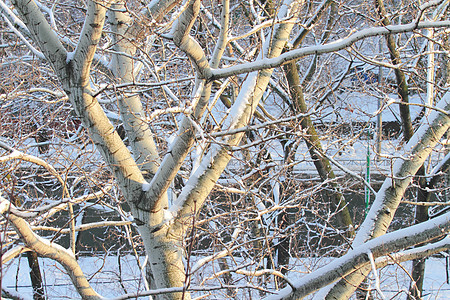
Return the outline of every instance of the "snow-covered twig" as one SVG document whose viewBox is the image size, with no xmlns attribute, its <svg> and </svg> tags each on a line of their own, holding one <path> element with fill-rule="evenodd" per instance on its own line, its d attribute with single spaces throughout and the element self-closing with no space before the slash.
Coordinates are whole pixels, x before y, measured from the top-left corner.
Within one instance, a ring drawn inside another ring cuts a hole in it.
<svg viewBox="0 0 450 300">
<path fill-rule="evenodd" d="M 33 54 L 37 57 L 42 60 L 45 60 L 45 57 L 42 52 L 39 51 L 29 43 L 27 39 L 23 36 L 21 32 L 19 32 L 7 18 L 4 18 L 5 22 L 7 23 L 9 27 L 22 41 Z"/>
<path fill-rule="evenodd" d="M 375 279 L 375 287 L 377 291 L 382 299 L 385 299 L 385 297 L 381 290 L 380 286 L 380 282 L 377 270 L 372 252 L 369 249 L 367 254 L 369 258 L 372 269 L 372 273 Z"/>
<path fill-rule="evenodd" d="M 12 160 L 20 160 L 30 162 L 43 167 L 48 170 L 51 175 L 52 175 L 59 181 L 63 188 L 65 195 L 69 196 L 69 192 L 68 192 L 65 180 L 61 177 L 55 168 L 50 164 L 42 159 L 32 155 L 24 153 L 9 146 L 5 143 L 0 140 L 0 147 L 12 151 L 7 155 L 0 157 L 0 164 Z"/>
<path fill-rule="evenodd" d="M 5 252 L 1 257 L 1 263 L 4 264 L 8 262 L 10 260 L 18 256 L 23 253 L 28 252 L 26 251 L 31 251 L 31 249 L 21 245 L 14 247 Z"/>
<path fill-rule="evenodd" d="M 450 206 L 450 202 L 417 202 L 405 200 L 402 200 L 401 203 L 413 205 L 422 206 Z"/>
<path fill-rule="evenodd" d="M 239 128 L 227 130 L 209 134 L 209 136 L 214 137 L 219 137 L 228 135 L 232 135 L 237 133 L 249 131 L 255 131 L 261 128 L 262 128 L 277 124 L 289 122 L 315 113 L 314 112 L 313 110 L 312 112 L 304 114 L 305 113 L 301 113 L 291 117 L 284 118 L 255 125 L 250 125 Z"/>
<path fill-rule="evenodd" d="M 387 103 L 388 105 L 395 104 L 399 104 L 412 106 L 416 106 L 425 108 L 429 110 L 434 110 L 439 112 L 445 115 L 450 116 L 450 112 L 445 110 L 438 107 L 427 104 L 415 103 L 406 103 L 392 99 Z"/>
<path fill-rule="evenodd" d="M 0 212 L 4 218 L 8 219 L 14 227 L 16 231 L 20 236 L 25 245 L 40 255 L 54 260 L 60 263 L 68 273 L 76 289 L 83 298 L 95 299 L 99 299 L 101 298 L 92 288 L 83 273 L 73 253 L 61 246 L 39 236 L 31 230 L 30 225 L 23 219 L 14 215 L 9 213 L 10 209 L 17 209 L 9 201 L 0 195 Z"/>
<path fill-rule="evenodd" d="M 247 37 L 253 34 L 257 33 L 261 31 L 265 28 L 273 26 L 275 24 L 277 24 L 289 22 L 296 22 L 290 17 L 283 20 L 277 20 L 275 23 L 273 20 L 269 20 L 259 24 L 251 28 L 251 30 L 243 34 L 238 36 L 230 37 L 228 39 L 229 42 L 235 41 L 246 38 Z"/>
<path fill-rule="evenodd" d="M 171 108 L 162 109 L 158 109 L 153 111 L 151 115 L 147 118 L 145 120 L 146 122 L 150 122 L 158 117 L 162 115 L 167 114 L 181 113 L 187 115 L 192 114 L 192 108 L 190 107 L 187 108 L 183 107 L 169 107 Z"/>
<path fill-rule="evenodd" d="M 19 28 L 21 32 L 22 33 L 28 36 L 30 36 L 30 32 L 26 26 L 14 13 L 6 4 L 4 1 L 0 1 L 0 11 L 4 18 L 4 19 L 8 19 L 10 25 L 12 23 L 14 28 Z"/>
<path fill-rule="evenodd" d="M 120 296 L 121 297 L 112 298 L 109 300 L 118 300 L 135 299 L 139 297 L 154 295 L 159 295 L 171 293 L 178 293 L 187 291 L 192 292 L 205 292 L 218 290 L 229 289 L 254 289 L 262 291 L 267 293 L 271 293 L 271 292 L 259 286 L 249 285 L 228 285 L 222 284 L 224 285 L 212 286 L 201 286 L 181 287 L 165 288 L 136 293 L 131 293 Z"/>
<path fill-rule="evenodd" d="M 39 1 L 35 0 L 35 2 L 41 10 L 42 10 L 48 14 L 50 20 L 50 24 L 55 31 L 58 29 L 56 23 L 54 13 L 54 8 L 57 2 L 58 1 L 54 1 L 51 8 L 48 7 L 44 5 Z"/>
<path fill-rule="evenodd" d="M 132 221 L 103 221 L 101 222 L 97 222 L 85 224 L 83 224 L 79 226 L 74 227 L 74 230 L 78 232 L 81 231 L 89 230 L 95 228 L 107 227 L 112 226 L 122 226 L 129 225 L 133 223 Z M 35 230 L 55 231 L 62 234 L 66 234 L 69 233 L 70 229 L 63 229 L 55 227 L 43 226 L 32 226 L 32 229 Z"/>
<path fill-rule="evenodd" d="M 211 261 L 230 255 L 230 249 L 228 248 L 217 253 L 203 258 L 196 262 L 196 264 L 192 267 L 190 272 L 192 274 L 199 270 L 202 266 Z M 236 240 L 238 235 L 242 232 L 242 228 L 236 228 L 233 233 L 231 237 L 231 241 L 235 241 Z"/>
</svg>

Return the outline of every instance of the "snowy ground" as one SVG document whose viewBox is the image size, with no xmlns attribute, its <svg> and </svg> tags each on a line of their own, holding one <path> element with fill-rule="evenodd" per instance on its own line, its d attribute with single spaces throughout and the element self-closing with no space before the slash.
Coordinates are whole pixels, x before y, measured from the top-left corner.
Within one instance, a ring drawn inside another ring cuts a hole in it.
<svg viewBox="0 0 450 300">
<path fill-rule="evenodd" d="M 114 256 L 100 257 L 83 257 L 79 259 L 85 273 L 94 287 L 104 297 L 116 297 L 126 293 L 141 291 L 145 288 L 139 276 L 139 269 L 135 259 L 131 256 L 122 256 L 119 263 L 118 258 Z M 45 289 L 48 299 L 78 299 L 80 295 L 76 293 L 62 267 L 47 259 L 40 259 L 41 268 L 44 274 Z M 450 299 L 450 286 L 447 282 L 445 259 L 431 258 L 427 260 L 425 284 L 425 295 L 424 300 L 439 299 Z M 15 292 L 25 299 L 32 299 L 32 294 L 27 259 L 23 257 L 19 260 L 15 260 L 12 264 L 3 266 L 2 287 Z M 409 286 L 409 277 L 405 270 L 410 270 L 410 263 L 400 266 L 389 266 L 380 271 L 381 289 L 386 299 L 406 299 L 406 292 Z M 315 264 L 322 265 L 326 263 L 328 259 L 306 259 L 295 263 L 298 267 L 299 273 L 291 273 L 292 279 L 301 277 L 304 272 Z M 213 292 L 206 299 L 225 299 L 225 294 L 220 292 Z M 203 278 L 212 270 L 209 266 L 201 270 Z M 248 296 L 249 291 L 240 291 L 242 298 Z M 259 294 L 255 290 L 252 297 L 257 299 Z M 195 296 L 203 295 L 196 292 Z M 382 299 L 379 294 L 376 298 Z M 216 281 L 211 285 L 217 285 Z M 237 298 L 241 298 L 238 293 Z"/>
</svg>

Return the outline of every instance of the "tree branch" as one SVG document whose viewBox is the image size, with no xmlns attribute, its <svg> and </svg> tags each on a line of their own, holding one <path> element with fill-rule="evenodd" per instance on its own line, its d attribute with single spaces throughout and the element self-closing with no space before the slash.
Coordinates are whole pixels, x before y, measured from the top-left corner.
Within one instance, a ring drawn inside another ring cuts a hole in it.
<svg viewBox="0 0 450 300">
<path fill-rule="evenodd" d="M 107 1 L 99 0 L 89 0 L 87 6 L 88 6 L 87 13 L 82 30 L 80 34 L 80 38 L 72 57 L 70 55 L 67 57 L 67 61 L 70 65 L 70 61 L 73 60 L 77 66 L 77 71 L 81 73 L 75 75 L 80 76 L 81 85 L 88 85 L 89 83 L 90 68 L 96 49 L 101 37 L 105 20 L 106 8 L 109 5 Z"/>
<path fill-rule="evenodd" d="M 56 72 L 63 70 L 65 70 L 66 64 L 67 52 L 36 4 L 33 0 L 12 0 L 15 7 L 19 12 L 25 24 L 28 28 L 34 41 L 39 47 Z"/>
<path fill-rule="evenodd" d="M 57 244 L 55 244 L 35 234 L 25 220 L 10 213 L 10 208 L 15 208 L 10 202 L 0 195 L 0 213 L 9 220 L 27 247 L 43 257 L 46 257 L 54 260 L 60 263 L 68 273 L 75 287 L 80 295 L 85 299 L 101 299 L 101 296 L 96 293 L 90 285 L 83 273 L 73 254 L 69 251 Z"/>
<path fill-rule="evenodd" d="M 371 240 L 351 250 L 343 256 L 334 260 L 330 263 L 314 272 L 307 275 L 295 282 L 293 282 L 295 289 L 288 287 L 283 289 L 276 294 L 265 298 L 265 300 L 286 299 L 296 299 L 305 297 L 315 291 L 336 281 L 369 264 L 370 260 L 367 254 L 370 250 L 375 258 L 377 258 L 418 244 L 423 243 L 438 237 L 443 236 L 450 232 L 450 212 L 437 218 L 396 231 Z M 367 269 L 371 270 L 370 265 Z M 448 247 L 448 240 L 446 244 Z"/>
<path fill-rule="evenodd" d="M 401 25 L 394 25 L 382 27 L 368 28 L 351 34 L 349 37 L 328 43 L 329 44 L 310 46 L 295 50 L 290 51 L 273 58 L 266 58 L 252 62 L 221 69 L 211 69 L 211 78 L 208 80 L 213 80 L 260 70 L 278 67 L 289 61 L 298 59 L 307 55 L 316 54 L 328 53 L 344 49 L 356 42 L 363 39 L 374 36 L 409 32 L 417 29 L 450 27 L 450 21 L 438 21 L 436 22 L 419 22 L 418 24 L 412 23 Z"/>
</svg>

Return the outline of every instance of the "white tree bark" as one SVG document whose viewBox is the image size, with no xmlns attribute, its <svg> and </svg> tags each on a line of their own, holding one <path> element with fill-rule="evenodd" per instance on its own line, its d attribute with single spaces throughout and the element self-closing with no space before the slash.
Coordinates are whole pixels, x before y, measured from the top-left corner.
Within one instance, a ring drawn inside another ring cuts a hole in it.
<svg viewBox="0 0 450 300">
<path fill-rule="evenodd" d="M 120 94 L 117 99 L 119 104 L 120 114 L 129 140 L 133 151 L 133 155 L 138 165 L 143 172 L 149 174 L 145 177 L 151 178 L 156 173 L 159 163 L 159 157 L 152 133 L 145 119 L 145 115 L 140 97 L 132 90 L 128 90 Z M 136 47 L 133 43 L 136 27 L 133 23 L 131 18 L 126 10 L 124 2 L 116 3 L 109 12 L 109 22 L 112 28 L 113 49 L 117 52 L 113 54 L 112 69 L 113 73 L 117 79 L 117 83 L 131 83 L 135 81 L 136 67 L 132 58 L 136 51 Z"/>
</svg>

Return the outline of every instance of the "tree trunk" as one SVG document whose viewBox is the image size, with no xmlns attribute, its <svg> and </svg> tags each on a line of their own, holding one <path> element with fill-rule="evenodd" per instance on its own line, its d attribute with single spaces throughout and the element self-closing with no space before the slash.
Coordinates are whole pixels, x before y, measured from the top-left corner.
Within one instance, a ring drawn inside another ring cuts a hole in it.
<svg viewBox="0 0 450 300">
<path fill-rule="evenodd" d="M 28 263 L 30 268 L 30 277 L 32 285 L 33 291 L 33 299 L 36 300 L 43 300 L 45 299 L 44 294 L 44 288 L 37 255 L 36 252 L 32 251 L 28 251 L 27 254 Z"/>
<path fill-rule="evenodd" d="M 425 264 L 426 258 L 421 258 L 413 260 L 412 265 L 412 281 L 410 289 L 410 294 L 407 299 L 421 299 L 423 292 L 423 286 L 425 271 Z M 421 167 L 416 175 L 420 176 L 418 180 L 419 185 L 417 193 L 417 202 L 428 202 L 430 199 L 430 194 L 427 190 L 427 182 L 425 177 L 424 166 Z M 416 207 L 415 222 L 416 224 L 429 220 L 428 211 L 428 206 L 423 206 L 419 205 Z M 416 245 L 419 247 L 422 245 Z"/>
<path fill-rule="evenodd" d="M 331 167 L 329 160 L 317 154 L 317 150 L 322 151 L 320 140 L 310 117 L 306 116 L 300 120 L 302 128 L 306 129 L 307 137 L 305 141 L 307 145 L 312 159 L 322 181 L 326 181 L 330 179 L 334 179 L 335 175 Z M 290 62 L 285 65 L 285 73 L 288 81 L 290 93 L 293 100 L 293 106 L 297 113 L 308 113 L 308 108 L 306 104 L 300 84 L 299 72 L 295 62 Z M 332 202 L 337 210 L 339 211 L 338 216 L 339 224 L 345 228 L 349 236 L 354 235 L 353 223 L 345 200 L 336 183 L 332 182 L 329 185 L 333 192 L 331 196 Z"/>
</svg>

